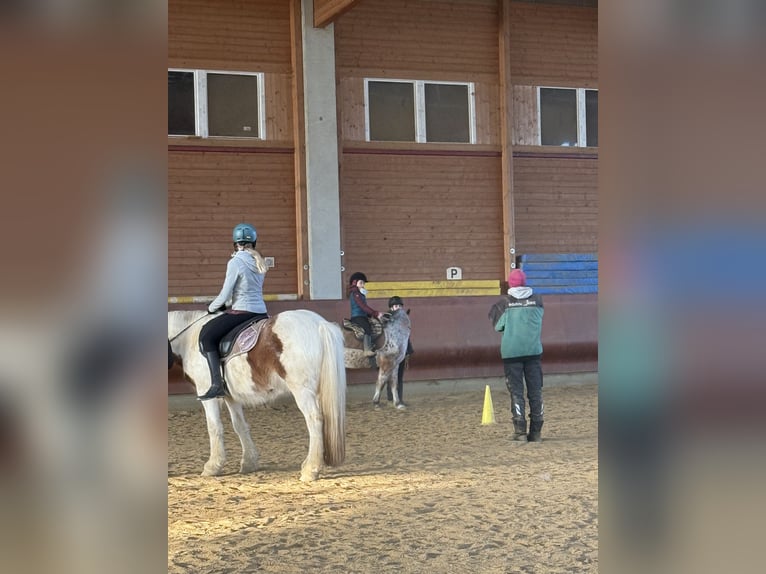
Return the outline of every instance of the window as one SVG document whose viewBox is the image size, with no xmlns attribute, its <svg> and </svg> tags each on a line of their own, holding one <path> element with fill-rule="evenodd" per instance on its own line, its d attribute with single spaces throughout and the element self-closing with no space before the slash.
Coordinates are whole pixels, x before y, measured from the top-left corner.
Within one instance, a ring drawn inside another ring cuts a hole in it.
<svg viewBox="0 0 766 574">
<path fill-rule="evenodd" d="M 598 91 L 580 88 L 557 88 L 539 87 L 538 92 L 538 101 L 540 136 L 540 145 L 563 146 L 598 146 Z"/>
<path fill-rule="evenodd" d="M 263 138 L 265 127 L 263 73 L 226 72 L 195 70 L 168 70 L 168 134 L 173 136 L 194 135 L 201 137 Z"/>
<path fill-rule="evenodd" d="M 365 96 L 367 116 L 366 129 L 366 141 L 386 141 L 456 143 L 476 143 L 473 83 L 444 82 L 440 83 L 419 81 L 365 79 Z"/>
<path fill-rule="evenodd" d="M 193 72 L 171 71 L 168 74 L 168 133 L 180 135 L 194 135 L 196 131 L 195 94 L 194 95 L 195 83 Z"/>
<path fill-rule="evenodd" d="M 372 81 L 368 82 L 368 112 L 369 140 L 380 141 L 416 141 L 415 101 L 414 96 L 413 84 L 409 83 L 383 82 Z"/>
</svg>

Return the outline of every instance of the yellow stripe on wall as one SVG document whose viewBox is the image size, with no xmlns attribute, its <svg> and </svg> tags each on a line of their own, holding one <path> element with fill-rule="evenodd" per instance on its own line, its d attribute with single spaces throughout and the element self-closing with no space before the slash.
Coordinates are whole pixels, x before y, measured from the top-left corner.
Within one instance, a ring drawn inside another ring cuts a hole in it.
<svg viewBox="0 0 766 574">
<path fill-rule="evenodd" d="M 448 281 L 420 281 L 398 282 L 370 282 L 366 284 L 367 298 L 382 298 L 397 295 L 404 297 L 468 296 L 495 295 L 500 295 L 500 284 L 498 280 L 468 280 Z"/>
<path fill-rule="evenodd" d="M 448 281 L 413 281 L 391 282 L 370 282 L 365 285 L 368 292 L 367 297 L 371 299 L 386 298 L 396 295 L 404 298 L 411 297 L 479 296 L 494 295 L 500 295 L 500 284 L 498 280 L 466 280 Z M 213 296 L 177 296 L 168 298 L 168 304 L 209 304 L 215 297 Z M 291 301 L 298 300 L 297 294 L 264 294 L 264 301 Z"/>
</svg>

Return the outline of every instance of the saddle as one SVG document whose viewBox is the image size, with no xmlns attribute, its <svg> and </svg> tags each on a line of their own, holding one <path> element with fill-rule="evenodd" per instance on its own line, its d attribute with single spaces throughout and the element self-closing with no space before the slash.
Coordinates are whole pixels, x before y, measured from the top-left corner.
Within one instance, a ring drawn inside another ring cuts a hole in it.
<svg viewBox="0 0 766 574">
<path fill-rule="evenodd" d="M 267 319 L 258 319 L 246 322 L 237 326 L 224 336 L 219 343 L 219 352 L 222 362 L 227 361 L 237 356 L 248 352 L 255 346 L 263 327 L 267 324 Z"/>
</svg>

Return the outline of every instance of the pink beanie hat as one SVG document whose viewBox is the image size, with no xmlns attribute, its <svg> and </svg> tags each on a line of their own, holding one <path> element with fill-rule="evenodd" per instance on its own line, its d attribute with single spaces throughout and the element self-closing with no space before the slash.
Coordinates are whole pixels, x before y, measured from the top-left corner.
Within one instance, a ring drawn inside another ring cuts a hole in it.
<svg viewBox="0 0 766 574">
<path fill-rule="evenodd" d="M 522 270 L 518 269 L 514 269 L 509 273 L 508 280 L 508 284 L 510 288 L 526 285 L 526 275 Z"/>
</svg>

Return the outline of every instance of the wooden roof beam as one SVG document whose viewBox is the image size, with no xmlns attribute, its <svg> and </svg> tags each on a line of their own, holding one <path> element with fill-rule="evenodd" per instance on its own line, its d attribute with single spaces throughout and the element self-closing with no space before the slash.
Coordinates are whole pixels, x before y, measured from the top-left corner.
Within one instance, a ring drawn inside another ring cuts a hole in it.
<svg viewBox="0 0 766 574">
<path fill-rule="evenodd" d="M 322 28 L 333 22 L 344 13 L 354 7 L 361 0 L 313 0 L 314 12 L 314 28 Z"/>
</svg>

